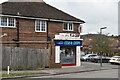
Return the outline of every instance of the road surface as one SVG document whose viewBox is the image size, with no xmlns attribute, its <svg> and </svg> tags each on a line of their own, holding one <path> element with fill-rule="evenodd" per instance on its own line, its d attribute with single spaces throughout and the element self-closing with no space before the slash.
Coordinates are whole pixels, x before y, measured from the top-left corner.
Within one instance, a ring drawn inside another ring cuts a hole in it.
<svg viewBox="0 0 120 80">
<path fill-rule="evenodd" d="M 35 77 L 30 77 L 34 79 L 35 78 L 118 78 L 118 70 L 116 69 L 111 69 L 113 70 L 108 70 L 94 71 L 89 72 L 77 73 L 64 74 L 58 75 L 47 76 Z"/>
</svg>

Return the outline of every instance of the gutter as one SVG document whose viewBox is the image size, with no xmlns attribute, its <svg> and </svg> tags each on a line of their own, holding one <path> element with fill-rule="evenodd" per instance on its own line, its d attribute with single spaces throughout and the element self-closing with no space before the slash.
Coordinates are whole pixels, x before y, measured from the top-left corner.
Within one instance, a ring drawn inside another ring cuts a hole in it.
<svg viewBox="0 0 120 80">
<path fill-rule="evenodd" d="M 19 18 L 28 19 L 34 19 L 43 20 L 56 22 L 69 22 L 82 24 L 86 22 L 84 22 L 80 21 L 82 22 L 75 21 L 71 21 L 63 20 L 52 19 L 42 18 L 28 17 L 20 16 L 8 15 L 0 14 L 0 16 L 9 17 Z"/>
</svg>

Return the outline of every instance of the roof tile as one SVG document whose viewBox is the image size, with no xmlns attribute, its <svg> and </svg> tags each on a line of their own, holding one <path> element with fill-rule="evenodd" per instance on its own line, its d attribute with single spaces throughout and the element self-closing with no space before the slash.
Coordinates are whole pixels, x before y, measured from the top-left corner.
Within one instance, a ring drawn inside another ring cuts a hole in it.
<svg viewBox="0 0 120 80">
<path fill-rule="evenodd" d="M 71 21 L 75 21 L 85 23 L 84 21 L 74 17 L 62 11 L 55 8 L 56 7 L 49 6 L 51 5 L 44 3 L 46 2 L 4 2 L 6 3 L 2 3 L 2 14 L 7 15 L 14 15 L 16 16 L 18 12 L 22 15 L 20 16 L 29 17 L 42 18 L 53 19 L 60 20 Z"/>
</svg>

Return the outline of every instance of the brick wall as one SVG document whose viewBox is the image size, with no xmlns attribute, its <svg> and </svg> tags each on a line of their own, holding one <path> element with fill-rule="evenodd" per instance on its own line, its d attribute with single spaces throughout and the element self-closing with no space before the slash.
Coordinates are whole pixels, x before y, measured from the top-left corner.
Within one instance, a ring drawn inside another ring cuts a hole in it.
<svg viewBox="0 0 120 80">
<path fill-rule="evenodd" d="M 63 23 L 57 22 L 48 22 L 48 36 L 52 38 L 54 38 L 54 36 L 60 33 L 78 33 L 78 27 L 79 25 L 78 24 L 74 24 L 74 31 L 63 31 Z M 57 63 L 56 65 L 55 60 L 55 45 L 53 40 L 51 40 L 51 51 L 52 49 L 51 55 L 51 57 L 50 60 L 51 58 L 50 63 L 50 67 L 61 67 L 61 64 Z"/>
<path fill-rule="evenodd" d="M 55 35 L 61 33 L 78 33 L 78 28 L 77 30 L 78 24 L 74 24 L 74 31 L 63 31 L 63 23 L 59 22 L 47 22 L 47 28 L 48 26 L 47 31 L 47 32 L 35 32 L 35 20 L 21 19 L 17 20 L 19 21 L 19 37 L 20 35 L 19 41 L 47 41 L 47 37 L 54 38 Z M 4 42 L 9 42 L 7 41 L 11 42 L 15 42 L 11 39 L 16 39 L 17 37 L 17 28 L 2 28 L 2 32 L 5 33 L 7 33 L 7 37 L 3 37 L 2 40 Z M 40 43 L 37 47 L 36 43 L 35 46 L 32 47 L 35 48 L 33 47 L 38 48 L 36 47 L 40 48 L 44 48 L 46 45 L 46 43 L 44 47 L 42 43 L 42 46 Z M 5 44 L 7 46 L 13 46 L 13 44 Z M 29 43 L 28 45 L 30 46 L 26 46 L 27 44 L 24 45 L 27 47 L 28 47 L 32 48 L 31 47 Z M 24 44 L 23 45 L 22 43 L 21 47 L 25 47 L 23 46 Z M 35 45 L 33 44 L 31 44 L 31 45 Z M 14 46 L 16 45 L 15 43 Z M 46 33 L 48 32 L 48 34 Z M 2 45 L 4 46 L 4 44 Z"/>
<path fill-rule="evenodd" d="M 78 33 L 78 28 L 79 24 L 74 24 L 74 31 L 63 31 L 63 23 L 59 22 L 48 22 L 48 31 L 49 37 L 54 37 L 54 35 L 61 33 Z"/>
<path fill-rule="evenodd" d="M 35 20 L 21 19 L 17 20 L 19 21 L 19 34 L 20 38 L 19 36 L 19 41 L 47 41 L 47 36 L 46 38 L 47 34 L 48 33 L 40 32 L 35 32 Z M 4 42 L 15 42 L 11 39 L 16 39 L 17 37 L 17 28 L 2 28 L 2 32 L 5 33 L 7 33 L 7 37 L 3 37 L 2 40 Z M 35 48 L 40 48 L 38 49 L 42 48 L 42 49 L 46 48 L 46 44 L 39 44 L 41 43 L 37 44 L 32 44 L 34 43 L 29 44 L 25 43 L 27 44 L 20 44 L 20 47 Z M 3 46 L 14 46 L 15 48 L 16 44 L 3 44 Z"/>
<path fill-rule="evenodd" d="M 20 44 L 19 43 L 20 47 L 27 48 L 34 48 L 43 49 L 50 48 L 51 50 L 50 66 L 53 67 L 61 67 L 61 64 L 55 64 L 55 54 L 54 50 L 55 52 L 55 48 L 54 39 L 53 41 L 54 36 L 60 33 L 78 33 L 78 26 L 79 26 L 78 24 L 74 24 L 74 31 L 63 31 L 63 23 L 59 22 L 47 22 L 47 32 L 35 32 L 35 20 L 21 19 L 19 19 L 19 37 L 20 35 L 19 41 L 47 41 L 51 42 L 50 44 L 42 43 L 43 44 L 39 43 L 24 43 Z M 2 28 L 2 32 L 5 33 L 9 34 L 8 35 L 7 37 L 3 37 L 2 40 L 4 42 L 15 42 L 11 39 L 16 39 L 17 37 L 17 28 Z M 15 44 L 3 44 L 3 46 L 11 46 L 15 47 L 17 45 Z M 48 41 L 47 37 L 51 38 Z"/>
</svg>

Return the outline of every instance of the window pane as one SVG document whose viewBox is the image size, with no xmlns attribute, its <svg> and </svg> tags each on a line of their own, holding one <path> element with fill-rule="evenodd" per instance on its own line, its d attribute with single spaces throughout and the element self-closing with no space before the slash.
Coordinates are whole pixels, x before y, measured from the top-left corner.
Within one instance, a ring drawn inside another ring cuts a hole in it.
<svg viewBox="0 0 120 80">
<path fill-rule="evenodd" d="M 7 18 L 5 17 L 1 17 L 1 26 L 7 26 Z"/>
<path fill-rule="evenodd" d="M 73 30 L 73 28 L 72 23 L 69 23 L 69 30 Z"/>
<path fill-rule="evenodd" d="M 8 18 L 8 26 L 16 26 L 14 25 L 15 21 L 14 23 L 14 18 Z"/>
<path fill-rule="evenodd" d="M 46 21 L 42 21 L 38 20 L 36 22 L 36 31 L 42 31 L 40 32 L 45 31 L 46 31 Z"/>
<path fill-rule="evenodd" d="M 66 23 L 64 23 L 64 30 L 68 30 L 68 24 Z"/>
<path fill-rule="evenodd" d="M 40 31 L 40 21 L 36 21 L 36 31 Z"/>
<path fill-rule="evenodd" d="M 41 21 L 41 31 L 45 31 L 45 21 Z"/>
</svg>

